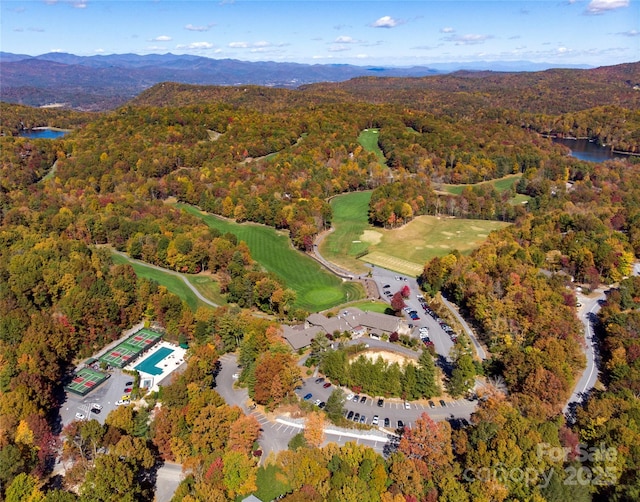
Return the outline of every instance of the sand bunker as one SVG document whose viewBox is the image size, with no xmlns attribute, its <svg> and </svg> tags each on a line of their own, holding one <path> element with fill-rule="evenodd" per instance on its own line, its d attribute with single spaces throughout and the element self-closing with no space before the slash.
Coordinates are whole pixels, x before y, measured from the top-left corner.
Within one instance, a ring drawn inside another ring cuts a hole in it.
<svg viewBox="0 0 640 502">
<path fill-rule="evenodd" d="M 361 240 L 374 245 L 379 243 L 382 239 L 382 234 L 379 232 L 372 230 L 365 230 L 361 236 Z"/>
</svg>

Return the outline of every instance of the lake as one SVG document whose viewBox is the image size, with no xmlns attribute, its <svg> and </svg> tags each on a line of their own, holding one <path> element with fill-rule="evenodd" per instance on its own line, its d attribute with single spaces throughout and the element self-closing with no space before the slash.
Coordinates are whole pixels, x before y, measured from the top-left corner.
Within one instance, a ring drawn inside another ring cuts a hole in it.
<svg viewBox="0 0 640 502">
<path fill-rule="evenodd" d="M 69 131 L 63 130 L 54 129 L 46 128 L 41 128 L 43 129 L 24 130 L 19 133 L 19 136 L 24 137 L 35 139 L 56 139 L 61 137 L 69 133 Z"/>
<path fill-rule="evenodd" d="M 608 148 L 599 146 L 596 144 L 585 139 L 577 139 L 551 138 L 554 142 L 564 145 L 571 149 L 571 154 L 572 156 L 581 160 L 595 162 L 602 162 L 613 159 L 626 159 L 630 156 L 624 154 L 614 153 Z"/>
</svg>

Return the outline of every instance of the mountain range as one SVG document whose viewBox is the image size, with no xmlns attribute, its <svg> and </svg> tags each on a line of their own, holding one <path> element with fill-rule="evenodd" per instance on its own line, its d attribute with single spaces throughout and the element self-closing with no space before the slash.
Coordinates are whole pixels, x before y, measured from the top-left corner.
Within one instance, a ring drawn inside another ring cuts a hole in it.
<svg viewBox="0 0 640 502">
<path fill-rule="evenodd" d="M 142 55 L 130 54 L 81 56 L 65 53 L 54 53 L 32 56 L 0 52 L 0 100 L 8 102 L 36 106 L 61 106 L 85 110 L 104 110 L 119 106 L 159 82 L 173 82 L 204 85 L 257 85 L 271 87 L 296 88 L 302 85 L 321 82 L 340 82 L 363 76 L 392 77 L 424 77 L 458 70 L 529 71 L 546 69 L 554 66 L 523 61 L 504 63 L 479 62 L 434 64 L 429 66 L 395 67 L 361 66 L 342 64 L 308 64 L 273 62 L 251 62 L 229 59 L 216 59 L 188 55 L 160 54 Z"/>
</svg>

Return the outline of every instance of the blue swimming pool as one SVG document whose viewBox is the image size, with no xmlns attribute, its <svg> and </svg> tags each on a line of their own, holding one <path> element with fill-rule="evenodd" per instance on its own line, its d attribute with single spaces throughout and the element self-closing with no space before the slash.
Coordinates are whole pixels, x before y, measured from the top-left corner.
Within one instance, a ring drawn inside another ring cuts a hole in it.
<svg viewBox="0 0 640 502">
<path fill-rule="evenodd" d="M 136 369 L 151 375 L 159 375 L 164 371 L 157 366 L 161 361 L 175 351 L 165 347 L 161 347 L 153 354 L 146 358 L 134 367 Z"/>
</svg>

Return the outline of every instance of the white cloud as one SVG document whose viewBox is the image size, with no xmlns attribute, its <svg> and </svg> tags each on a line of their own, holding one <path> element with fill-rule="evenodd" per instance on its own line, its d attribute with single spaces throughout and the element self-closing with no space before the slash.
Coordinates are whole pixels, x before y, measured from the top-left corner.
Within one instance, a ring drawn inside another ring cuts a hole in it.
<svg viewBox="0 0 640 502">
<path fill-rule="evenodd" d="M 400 21 L 396 20 L 389 16 L 383 16 L 371 24 L 372 27 L 377 28 L 392 28 L 397 26 L 402 23 Z"/>
<path fill-rule="evenodd" d="M 351 37 L 349 36 L 340 36 L 336 38 L 334 42 L 340 44 L 351 43 L 355 43 L 358 42 Z"/>
<path fill-rule="evenodd" d="M 204 32 L 209 31 L 216 24 L 212 23 L 210 23 L 205 26 L 196 26 L 191 24 L 187 24 L 184 28 L 189 31 Z"/>
<path fill-rule="evenodd" d="M 262 40 L 263 41 L 252 42 L 252 43 L 244 41 L 232 42 L 228 44 L 228 47 L 238 49 L 252 49 L 252 52 L 256 52 L 255 49 L 263 50 L 266 48 L 274 47 L 275 45 L 268 41 Z M 288 44 L 278 44 L 277 47 L 281 47 Z"/>
<path fill-rule="evenodd" d="M 440 29 L 441 34 L 442 33 L 453 33 L 456 31 L 451 27 L 444 27 Z"/>
<path fill-rule="evenodd" d="M 640 31 L 636 30 L 630 30 L 626 32 L 621 32 L 617 34 L 630 37 L 640 36 Z"/>
<path fill-rule="evenodd" d="M 262 48 L 271 46 L 271 43 L 267 41 L 258 41 L 253 44 L 253 47 Z"/>
<path fill-rule="evenodd" d="M 493 38 L 491 35 L 471 34 L 467 34 L 463 35 L 459 35 L 447 37 L 445 40 L 455 42 L 456 45 L 472 45 L 484 43 L 487 40 Z"/>
<path fill-rule="evenodd" d="M 162 35 L 152 39 L 152 41 L 157 42 L 167 42 L 172 40 L 172 38 L 170 36 Z"/>
<path fill-rule="evenodd" d="M 179 45 L 175 48 L 180 49 L 186 49 L 195 50 L 210 49 L 214 47 L 212 43 L 206 42 L 194 42 L 194 43 Z"/>
<path fill-rule="evenodd" d="M 367 59 L 369 56 L 366 54 L 357 54 L 355 57 L 358 59 Z"/>
<path fill-rule="evenodd" d="M 249 48 L 249 43 L 245 42 L 232 42 L 227 45 L 231 48 Z"/>
<path fill-rule="evenodd" d="M 586 8 L 586 12 L 589 14 L 601 14 L 608 11 L 615 10 L 620 8 L 624 8 L 629 6 L 629 0 L 592 0 Z"/>
<path fill-rule="evenodd" d="M 74 8 L 83 9 L 87 7 L 87 2 L 81 1 L 77 1 L 79 2 L 74 2 L 73 5 Z"/>
<path fill-rule="evenodd" d="M 335 44 L 331 46 L 327 49 L 331 52 L 340 52 L 347 51 L 351 50 L 351 47 L 349 47 L 343 44 Z"/>
</svg>

